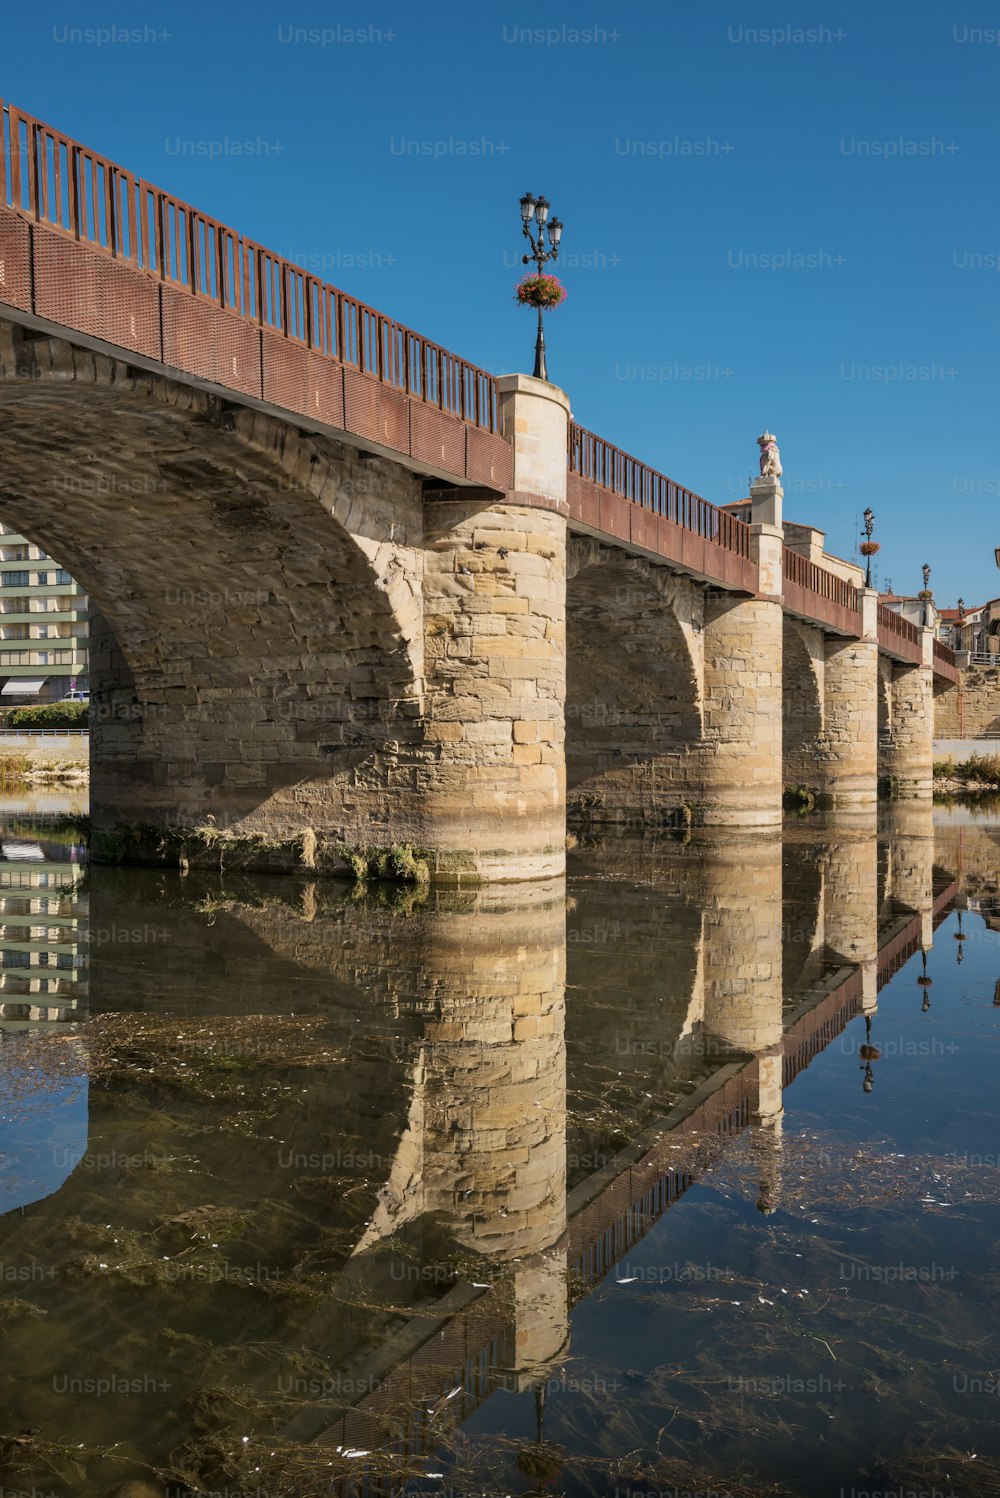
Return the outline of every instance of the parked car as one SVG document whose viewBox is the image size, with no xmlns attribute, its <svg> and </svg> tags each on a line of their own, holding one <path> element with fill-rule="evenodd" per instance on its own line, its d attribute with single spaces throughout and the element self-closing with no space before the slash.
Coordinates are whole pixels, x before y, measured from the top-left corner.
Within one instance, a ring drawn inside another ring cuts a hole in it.
<svg viewBox="0 0 1000 1498">
<path fill-rule="evenodd" d="M 70 690 L 60 701 L 69 702 L 89 702 L 90 696 L 89 690 L 84 691 L 80 690 Z"/>
</svg>

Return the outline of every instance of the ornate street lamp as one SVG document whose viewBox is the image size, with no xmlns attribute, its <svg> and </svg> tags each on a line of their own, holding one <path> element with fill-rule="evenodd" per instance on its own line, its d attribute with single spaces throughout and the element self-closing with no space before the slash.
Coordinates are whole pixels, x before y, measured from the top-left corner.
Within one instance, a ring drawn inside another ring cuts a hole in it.
<svg viewBox="0 0 1000 1498">
<path fill-rule="evenodd" d="M 522 256 L 522 263 L 528 265 L 533 258 L 536 267 L 535 272 L 524 279 L 517 288 L 517 299 L 521 304 L 536 307 L 538 316 L 535 352 L 534 377 L 547 381 L 546 356 L 543 323 L 543 309 L 558 306 L 565 298 L 565 289 L 555 276 L 543 274 L 543 268 L 549 260 L 557 261 L 563 225 L 559 218 L 549 217 L 550 204 L 547 199 L 526 193 L 520 200 L 523 235 L 528 238 L 531 252 Z"/>
<path fill-rule="evenodd" d="M 930 565 L 925 563 L 922 568 L 923 582 L 923 588 L 919 595 L 922 606 L 922 624 L 925 628 L 930 622 L 929 608 L 933 595 L 929 585 L 931 570 Z"/>
<path fill-rule="evenodd" d="M 866 559 L 866 574 L 865 587 L 870 589 L 872 585 L 871 570 L 871 559 L 880 549 L 879 543 L 873 541 L 872 537 L 875 518 L 874 513 L 869 506 L 863 513 L 864 529 L 866 540 L 860 545 L 860 551 Z"/>
</svg>

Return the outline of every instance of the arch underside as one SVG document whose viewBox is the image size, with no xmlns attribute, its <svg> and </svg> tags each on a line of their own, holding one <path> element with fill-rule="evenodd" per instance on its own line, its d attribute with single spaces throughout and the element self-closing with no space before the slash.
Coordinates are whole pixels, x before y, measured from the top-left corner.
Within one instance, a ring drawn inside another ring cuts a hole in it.
<svg viewBox="0 0 1000 1498">
<path fill-rule="evenodd" d="M 92 798 L 95 827 L 205 823 L 247 834 L 265 829 L 277 838 L 324 828 L 351 841 L 362 833 L 351 794 L 370 785 L 414 794 L 421 756 L 419 599 L 407 528 L 419 525 L 419 482 L 379 459 L 366 459 L 332 440 L 307 437 L 281 422 L 49 339 L 29 339 L 0 323 L 0 516 L 58 559 L 90 594 L 95 612 L 92 646 Z M 395 528 L 378 512 L 393 508 Z"/>
<path fill-rule="evenodd" d="M 691 801 L 702 731 L 701 696 L 694 660 L 678 615 L 675 591 L 679 581 L 642 560 L 622 558 L 602 547 L 600 555 L 571 576 L 567 585 L 567 676 L 566 721 L 567 795 L 570 814 L 587 820 L 654 824 L 673 820 L 678 809 Z"/>
</svg>

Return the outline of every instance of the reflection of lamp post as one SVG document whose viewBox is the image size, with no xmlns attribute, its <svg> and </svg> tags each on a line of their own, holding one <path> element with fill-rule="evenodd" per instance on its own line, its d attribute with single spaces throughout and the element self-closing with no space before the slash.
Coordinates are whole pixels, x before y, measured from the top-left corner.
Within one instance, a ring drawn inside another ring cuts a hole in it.
<svg viewBox="0 0 1000 1498">
<path fill-rule="evenodd" d="M 865 540 L 860 547 L 861 554 L 866 558 L 866 572 L 865 587 L 870 589 L 872 585 L 871 568 L 871 558 L 880 550 L 880 545 L 872 539 L 875 516 L 871 508 L 866 508 L 863 514 Z"/>
<path fill-rule="evenodd" d="M 520 200 L 524 236 L 529 239 L 532 253 L 522 256 L 522 263 L 527 264 L 534 258 L 536 265 L 536 274 L 533 284 L 538 298 L 534 301 L 528 300 L 527 304 L 537 306 L 538 318 L 533 376 L 547 381 L 547 377 L 543 323 L 543 288 L 542 279 L 543 267 L 549 259 L 557 260 L 563 224 L 555 217 L 549 220 L 549 201 L 543 197 L 535 198 L 527 192 Z M 532 219 L 537 226 L 537 235 L 531 232 Z M 546 233 L 550 248 L 543 247 Z M 559 288 L 559 301 L 566 294 Z M 549 305 L 558 305 L 558 301 L 550 301 Z M 560 283 L 554 282 L 554 287 L 558 288 Z"/>
<path fill-rule="evenodd" d="M 859 1056 L 865 1062 L 864 1071 L 863 1092 L 868 1093 L 873 1091 L 874 1077 L 871 1063 L 880 1059 L 880 1051 L 871 1042 L 872 1017 L 869 1013 L 866 1017 L 866 1043 L 859 1048 Z"/>
<path fill-rule="evenodd" d="M 967 938 L 966 934 L 962 929 L 962 910 L 958 910 L 958 928 L 957 932 L 953 933 L 953 938 L 958 943 L 956 960 L 959 965 L 963 961 L 964 949 L 963 945 Z"/>
<path fill-rule="evenodd" d="M 928 990 L 933 984 L 933 980 L 927 974 L 927 951 L 925 947 L 922 951 L 922 974 L 917 980 L 917 985 L 923 989 L 923 994 L 922 1011 L 925 1012 L 930 1009 L 930 996 Z"/>
<path fill-rule="evenodd" d="M 536 1485 L 524 1498 L 543 1498 L 565 1463 L 565 1453 L 559 1446 L 543 1437 L 546 1386 L 544 1381 L 535 1385 L 536 1445 L 522 1448 L 516 1459 L 516 1465 L 523 1474 L 534 1481 Z"/>
</svg>

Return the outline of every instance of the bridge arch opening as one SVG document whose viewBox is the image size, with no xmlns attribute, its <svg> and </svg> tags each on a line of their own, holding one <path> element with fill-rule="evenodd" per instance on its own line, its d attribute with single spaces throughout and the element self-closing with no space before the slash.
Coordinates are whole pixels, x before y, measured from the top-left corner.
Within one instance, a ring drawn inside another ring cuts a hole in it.
<svg viewBox="0 0 1000 1498">
<path fill-rule="evenodd" d="M 648 824 L 670 822 L 691 798 L 693 757 L 702 737 L 701 684 L 694 643 L 701 633 L 702 592 L 696 584 L 637 558 L 627 558 L 609 548 L 575 539 L 571 542 L 567 597 L 567 663 L 566 730 L 567 797 L 570 816 L 586 820 Z"/>
<path fill-rule="evenodd" d="M 96 847 L 120 827 L 213 827 L 272 841 L 325 832 L 347 842 L 378 843 L 364 789 L 377 787 L 396 831 L 415 824 L 423 637 L 417 590 L 421 488 L 415 475 L 251 410 L 230 408 L 214 396 L 0 324 L 0 473 L 0 517 L 60 562 L 89 594 L 94 612 L 90 661 L 92 810 Z"/>
</svg>

